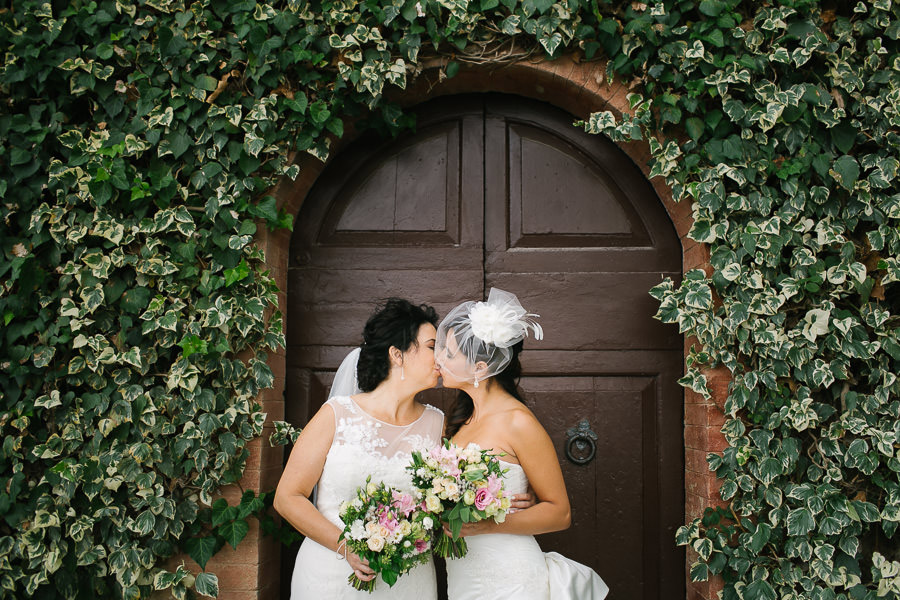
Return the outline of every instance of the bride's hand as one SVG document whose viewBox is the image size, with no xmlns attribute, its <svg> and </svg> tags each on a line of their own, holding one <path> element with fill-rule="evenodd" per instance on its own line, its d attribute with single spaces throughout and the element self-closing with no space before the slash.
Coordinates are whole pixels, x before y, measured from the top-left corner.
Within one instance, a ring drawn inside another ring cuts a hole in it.
<svg viewBox="0 0 900 600">
<path fill-rule="evenodd" d="M 348 552 L 347 556 L 347 560 L 357 577 L 362 581 L 369 581 L 375 578 L 375 573 L 368 565 L 368 560 L 360 557 L 356 554 L 352 552 Z"/>
<path fill-rule="evenodd" d="M 495 522 L 491 519 L 486 519 L 472 523 L 464 523 L 461 528 L 460 533 L 460 537 L 465 537 L 485 534 L 494 533 L 494 529 Z M 445 534 L 452 537 L 452 532 L 447 524 L 445 522 L 443 526 Z"/>
<path fill-rule="evenodd" d="M 510 508 L 509 512 L 511 513 L 529 508 L 536 504 L 536 498 L 530 486 L 524 494 L 517 494 L 510 497 Z"/>
</svg>

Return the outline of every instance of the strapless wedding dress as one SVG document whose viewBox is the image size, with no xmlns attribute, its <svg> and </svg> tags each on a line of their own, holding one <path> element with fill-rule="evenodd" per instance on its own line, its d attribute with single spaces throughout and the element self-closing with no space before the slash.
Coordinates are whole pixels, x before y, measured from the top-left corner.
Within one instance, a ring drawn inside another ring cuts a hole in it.
<svg viewBox="0 0 900 600">
<path fill-rule="evenodd" d="M 601 600 L 607 596 L 610 589 L 592 569 L 554 552 L 544 553 L 532 535 L 485 534 L 465 538 L 469 550 L 463 558 L 447 559 L 448 589 L 449 600 Z M 504 475 L 504 490 L 511 495 L 527 492 L 528 480 L 521 465 L 500 461 L 507 471 Z"/>
<path fill-rule="evenodd" d="M 381 481 L 409 493 L 413 492 L 411 474 L 404 469 L 410 463 L 412 450 L 429 449 L 441 443 L 443 412 L 428 405 L 420 418 L 409 425 L 397 426 L 380 421 L 364 412 L 349 396 L 334 396 L 327 401 L 335 413 L 335 434 L 317 485 L 316 507 L 330 521 L 343 530 L 344 525 L 338 515 L 341 502 L 354 498 L 357 487 L 364 485 L 369 474 L 374 482 Z M 307 538 L 303 542 L 297 556 L 291 582 L 291 600 L 342 600 L 346 599 L 371 600 L 437 600 L 437 587 L 433 561 L 418 566 L 403 575 L 391 588 L 378 575 L 374 592 L 357 591 L 347 582 L 352 570 L 347 561 L 338 559 L 334 552 Z"/>
</svg>

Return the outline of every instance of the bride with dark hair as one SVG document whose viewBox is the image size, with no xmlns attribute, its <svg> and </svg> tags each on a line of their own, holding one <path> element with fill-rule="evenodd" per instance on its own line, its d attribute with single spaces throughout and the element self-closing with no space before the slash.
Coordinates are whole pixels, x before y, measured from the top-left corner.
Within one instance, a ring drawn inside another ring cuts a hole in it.
<svg viewBox="0 0 900 600">
<path fill-rule="evenodd" d="M 544 335 L 541 328 L 513 294 L 494 288 L 486 302 L 466 302 L 452 310 L 438 327 L 435 354 L 445 388 L 459 388 L 458 398 L 448 418 L 445 433 L 458 447 L 474 443 L 497 454 L 505 470 L 504 485 L 509 494 L 523 493 L 530 485 L 538 501 L 532 506 L 508 515 L 502 524 L 490 519 L 463 525 L 461 536 L 466 536 L 468 551 L 464 557 L 447 561 L 449 600 L 515 599 L 520 600 L 600 600 L 606 597 L 609 588 L 593 570 L 555 553 L 543 553 L 533 535 L 567 529 L 571 521 L 570 506 L 562 473 L 552 441 L 533 413 L 526 407 L 517 386 L 521 370 L 519 355 L 529 331 L 539 340 Z"/>
<path fill-rule="evenodd" d="M 438 318 L 432 307 L 392 298 L 369 318 L 364 328 L 362 345 L 348 355 L 335 376 L 329 399 L 305 427 L 296 442 L 276 490 L 274 508 L 306 537 L 297 555 L 291 586 L 291 599 L 388 598 L 402 600 L 427 600 L 437 598 L 433 561 L 413 568 L 391 587 L 380 581 L 372 594 L 354 589 L 347 581 L 352 572 L 365 582 L 376 577 L 366 561 L 348 549 L 339 536 L 344 526 L 338 513 L 341 502 L 351 498 L 368 477 L 411 493 L 412 481 L 405 469 L 412 451 L 440 444 L 444 414 L 436 408 L 415 402 L 417 392 L 436 386 L 438 377 L 434 362 L 435 324 Z M 318 485 L 315 505 L 308 499 L 314 487 Z"/>
</svg>

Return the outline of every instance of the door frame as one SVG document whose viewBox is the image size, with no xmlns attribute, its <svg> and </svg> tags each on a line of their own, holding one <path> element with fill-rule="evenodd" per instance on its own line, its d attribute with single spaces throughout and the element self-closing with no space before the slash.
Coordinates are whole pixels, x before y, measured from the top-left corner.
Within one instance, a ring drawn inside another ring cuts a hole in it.
<svg viewBox="0 0 900 600">
<path fill-rule="evenodd" d="M 566 111 L 580 119 L 587 119 L 592 112 L 608 110 L 618 117 L 632 112 L 628 103 L 629 85 L 617 78 L 607 79 L 605 61 L 582 62 L 577 55 L 567 55 L 553 61 L 520 62 L 504 65 L 464 65 L 451 80 L 443 76 L 446 59 L 433 59 L 422 64 L 422 72 L 405 90 L 391 89 L 387 98 L 404 106 L 413 106 L 441 96 L 485 92 L 496 92 L 532 98 Z M 730 377 L 728 370 L 717 368 L 705 372 L 712 396 L 708 399 L 690 390 L 684 389 L 685 441 L 685 522 L 702 515 L 705 506 L 725 505 L 718 494 L 720 483 L 706 465 L 706 453 L 723 451 L 728 445 L 720 430 L 724 422 L 723 408 Z M 220 581 L 220 588 L 235 593 L 234 597 L 273 600 L 279 596 L 280 547 L 254 529 L 237 550 L 217 555 L 208 568 L 221 572 L 241 567 L 244 577 Z M 267 415 L 264 434 L 249 445 L 250 455 L 241 485 L 244 489 L 273 490 L 283 469 L 283 449 L 267 444 L 275 420 L 283 420 L 286 358 L 284 348 L 270 353 L 267 361 L 274 374 L 274 387 L 263 391 L 258 399 Z M 698 268 L 712 274 L 708 246 L 687 238 L 693 222 L 690 201 L 674 202 L 672 191 L 662 178 L 650 179 L 648 163 L 651 157 L 649 145 L 645 140 L 616 144 L 644 172 L 672 222 L 681 243 L 683 272 Z M 283 179 L 272 191 L 281 210 L 295 216 L 326 165 L 305 153 L 299 153 L 292 158 L 301 170 L 296 180 Z M 285 229 L 274 231 L 260 227 L 255 240 L 265 253 L 267 266 L 278 287 L 279 309 L 283 315 L 287 313 L 287 277 L 291 232 Z M 713 599 L 722 586 L 721 578 L 714 578 L 707 582 L 692 582 L 686 577 L 685 597 Z M 331 157 L 336 156 L 360 137 L 352 122 L 346 123 L 344 137 L 332 140 Z M 225 489 L 221 495 L 231 500 L 239 497 L 239 490 Z M 697 555 L 689 548 L 685 568 L 687 573 Z M 685 338 L 684 350 L 699 345 L 695 338 Z"/>
</svg>

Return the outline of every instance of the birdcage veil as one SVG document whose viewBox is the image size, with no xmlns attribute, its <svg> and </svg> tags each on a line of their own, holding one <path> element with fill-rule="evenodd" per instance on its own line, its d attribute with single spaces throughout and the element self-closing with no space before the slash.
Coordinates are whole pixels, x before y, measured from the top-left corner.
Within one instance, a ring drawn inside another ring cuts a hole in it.
<svg viewBox="0 0 900 600">
<path fill-rule="evenodd" d="M 513 352 L 512 347 L 526 337 L 531 329 L 535 339 L 542 340 L 543 330 L 535 320 L 539 315 L 527 312 L 514 294 L 493 287 L 486 301 L 468 301 L 452 309 L 439 325 L 436 338 L 435 355 L 441 370 L 448 372 L 455 378 L 464 381 L 473 381 L 477 387 L 479 381 L 502 372 L 510 362 Z"/>
</svg>

